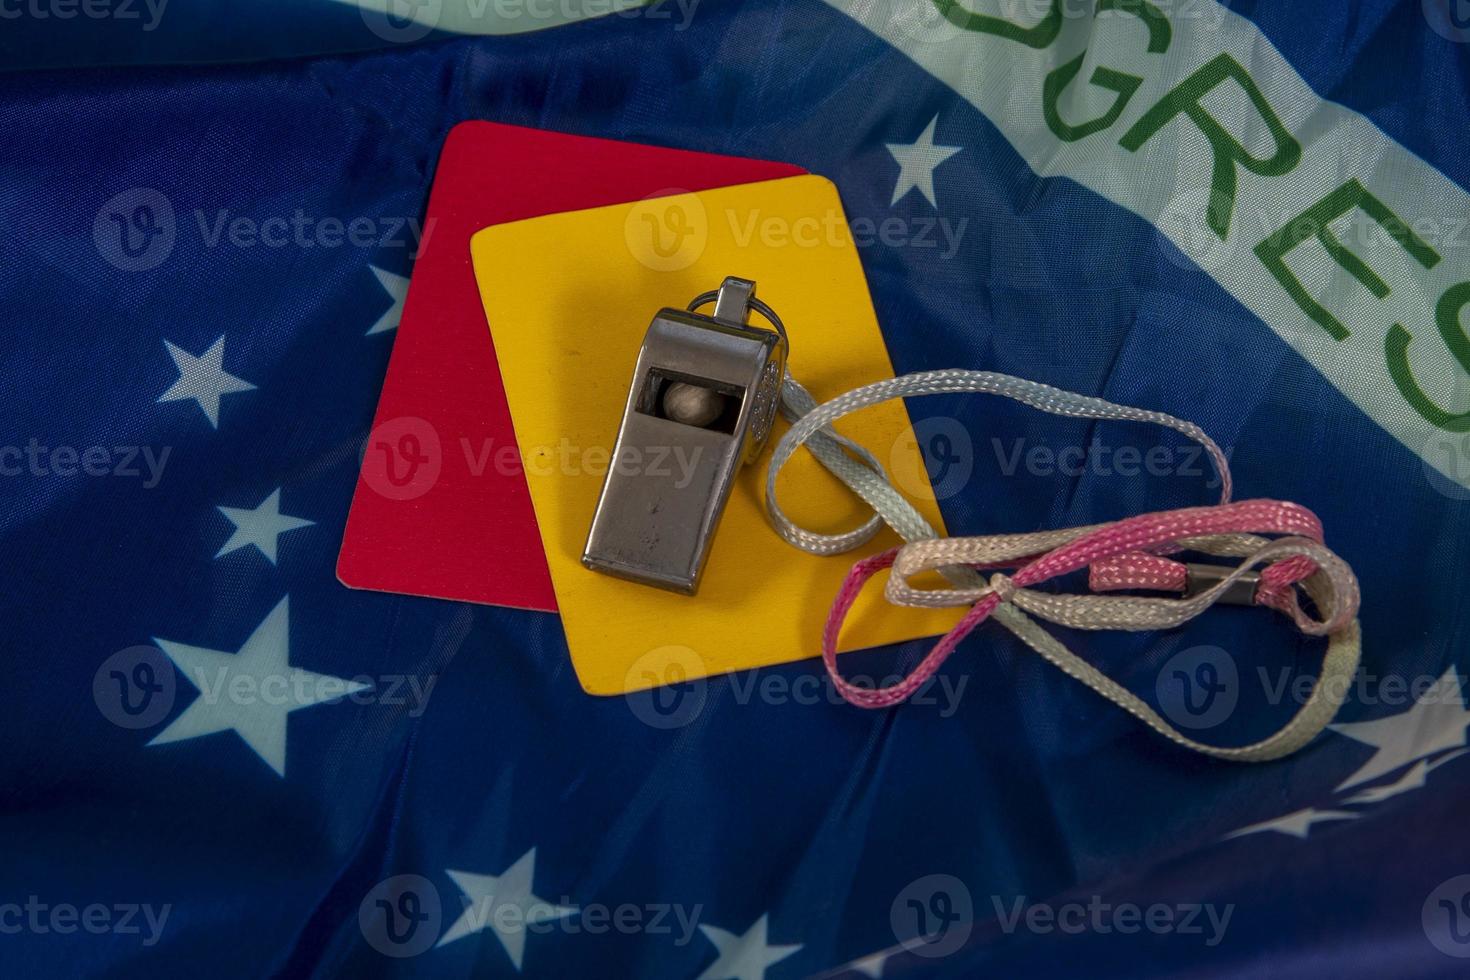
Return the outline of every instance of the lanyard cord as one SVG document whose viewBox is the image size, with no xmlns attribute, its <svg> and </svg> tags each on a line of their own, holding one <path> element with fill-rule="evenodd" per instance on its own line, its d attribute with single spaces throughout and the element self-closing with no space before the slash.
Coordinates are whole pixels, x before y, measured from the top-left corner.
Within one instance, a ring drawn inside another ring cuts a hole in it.
<svg viewBox="0 0 1470 980">
<path fill-rule="evenodd" d="M 1323 545 L 1320 521 L 1300 505 L 1270 501 L 1229 502 L 1231 486 L 1228 464 L 1218 446 L 1196 425 L 1165 414 L 1130 407 L 993 372 L 942 370 L 909 375 L 860 387 L 818 407 L 792 400 L 789 379 L 783 409 L 797 419 L 775 448 L 766 488 L 768 510 L 777 532 L 795 547 L 825 556 L 851 550 L 870 538 L 879 517 L 910 543 L 856 563 L 835 601 L 823 635 L 823 661 L 839 692 L 851 703 L 875 709 L 901 703 L 929 679 L 963 638 L 988 617 L 994 617 L 1046 660 L 1175 743 L 1223 760 L 1263 761 L 1287 755 L 1309 742 L 1332 719 L 1346 695 L 1360 656 L 1357 582 L 1348 565 Z M 830 428 L 832 422 L 857 410 L 897 398 L 956 392 L 995 393 L 1061 416 L 1152 422 L 1175 430 L 1201 444 L 1223 480 L 1220 505 L 1161 512 L 1098 525 L 1027 534 L 939 539 L 924 518 L 898 493 L 870 453 L 831 469 L 875 510 L 875 517 L 856 530 L 837 535 L 816 534 L 794 524 L 780 509 L 775 489 L 779 471 L 801 445 L 817 436 L 854 447 Z M 1066 648 L 1027 614 L 1078 629 L 1154 630 L 1180 625 L 1222 599 L 1258 565 L 1265 565 L 1252 601 L 1284 612 L 1304 633 L 1330 637 L 1322 669 L 1309 697 L 1290 721 L 1272 736 L 1250 745 L 1228 749 L 1194 741 L 1178 731 L 1142 700 Z M 971 607 L 907 677 L 886 688 L 873 689 L 852 685 L 837 671 L 836 646 L 841 624 L 865 581 L 885 568 L 893 568 L 884 594 L 897 605 Z M 1245 560 L 1209 588 L 1183 599 L 1128 596 L 1060 595 L 1027 588 L 1062 574 L 1088 568 L 1093 589 L 1181 589 L 1186 583 L 1188 567 L 1162 556 L 1185 549 Z M 941 571 L 954 587 L 918 590 L 908 583 L 912 574 L 933 568 Z M 1321 618 L 1310 618 L 1297 601 L 1298 586 L 1311 599 Z M 980 576 L 980 569 L 1017 568 L 1015 575 Z M 1288 535 L 1271 541 L 1258 533 Z"/>
</svg>

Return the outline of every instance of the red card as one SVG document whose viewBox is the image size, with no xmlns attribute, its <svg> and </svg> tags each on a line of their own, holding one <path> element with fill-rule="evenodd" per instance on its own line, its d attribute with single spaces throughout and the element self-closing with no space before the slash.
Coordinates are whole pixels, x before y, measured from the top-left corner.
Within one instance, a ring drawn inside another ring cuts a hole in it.
<svg viewBox="0 0 1470 980">
<path fill-rule="evenodd" d="M 790 165 L 568 135 L 484 122 L 465 122 L 453 128 L 444 145 L 429 202 L 422 254 L 418 255 L 349 515 L 337 569 L 339 580 L 352 587 L 555 612 L 556 601 L 516 444 L 510 413 L 471 264 L 469 239 L 489 225 L 656 196 L 798 175 L 806 171 Z"/>
</svg>

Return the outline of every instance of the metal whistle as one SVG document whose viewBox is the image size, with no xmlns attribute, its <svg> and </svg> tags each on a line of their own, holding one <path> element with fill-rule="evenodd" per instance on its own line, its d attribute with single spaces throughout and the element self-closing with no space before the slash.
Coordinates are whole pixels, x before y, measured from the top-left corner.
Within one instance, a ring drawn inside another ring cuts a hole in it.
<svg viewBox="0 0 1470 980">
<path fill-rule="evenodd" d="M 689 595 L 697 591 L 710 546 L 740 467 L 757 459 L 769 436 L 778 407 L 788 350 L 784 328 L 770 307 L 755 298 L 755 282 L 728 276 L 719 289 L 696 297 L 686 310 L 664 308 L 654 317 L 642 344 L 612 457 L 581 560 L 588 569 Z M 751 309 L 762 313 L 774 330 L 747 324 Z M 714 308 L 710 316 L 693 312 L 713 300 Z"/>
</svg>

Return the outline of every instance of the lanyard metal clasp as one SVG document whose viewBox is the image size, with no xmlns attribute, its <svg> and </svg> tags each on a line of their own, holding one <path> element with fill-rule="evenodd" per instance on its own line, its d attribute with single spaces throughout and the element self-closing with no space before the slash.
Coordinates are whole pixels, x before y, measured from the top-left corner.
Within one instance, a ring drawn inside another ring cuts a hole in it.
<svg viewBox="0 0 1470 980">
<path fill-rule="evenodd" d="M 1192 598 L 1222 583 L 1236 570 L 1232 567 L 1189 562 L 1186 566 L 1186 579 L 1185 598 Z M 1252 570 L 1243 573 L 1226 588 L 1217 601 L 1223 604 L 1249 606 L 1254 605 L 1260 581 L 1259 572 Z"/>
</svg>

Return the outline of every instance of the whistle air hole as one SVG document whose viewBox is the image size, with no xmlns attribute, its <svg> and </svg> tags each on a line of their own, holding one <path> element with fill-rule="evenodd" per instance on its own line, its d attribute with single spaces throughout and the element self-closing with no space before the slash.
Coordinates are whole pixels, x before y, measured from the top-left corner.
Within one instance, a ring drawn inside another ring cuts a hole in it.
<svg viewBox="0 0 1470 980">
<path fill-rule="evenodd" d="M 638 400 L 637 409 L 640 413 L 701 429 L 733 434 L 739 417 L 743 392 L 738 388 L 704 379 L 655 371 L 650 373 Z"/>
</svg>

